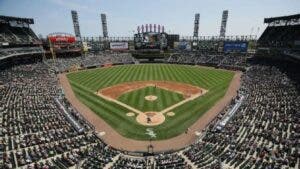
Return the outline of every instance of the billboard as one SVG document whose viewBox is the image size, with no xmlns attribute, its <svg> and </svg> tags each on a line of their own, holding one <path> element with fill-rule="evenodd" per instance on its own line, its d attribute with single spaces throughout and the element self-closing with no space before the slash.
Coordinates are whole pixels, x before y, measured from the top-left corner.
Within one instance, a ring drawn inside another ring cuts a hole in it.
<svg viewBox="0 0 300 169">
<path fill-rule="evenodd" d="M 75 37 L 73 36 L 65 36 L 57 35 L 55 36 L 49 36 L 50 41 L 53 43 L 74 43 L 75 41 Z"/>
<path fill-rule="evenodd" d="M 110 49 L 113 50 L 128 50 L 128 42 L 110 42 Z"/>
<path fill-rule="evenodd" d="M 224 52 L 247 52 L 248 44 L 247 42 L 243 42 L 229 41 L 225 41 L 224 44 L 224 49 L 223 47 Z"/>
<path fill-rule="evenodd" d="M 48 40 L 52 43 L 75 43 L 76 41 L 75 35 L 74 37 L 73 35 L 68 33 L 56 32 L 57 33 L 52 33 L 47 36 Z"/>
</svg>

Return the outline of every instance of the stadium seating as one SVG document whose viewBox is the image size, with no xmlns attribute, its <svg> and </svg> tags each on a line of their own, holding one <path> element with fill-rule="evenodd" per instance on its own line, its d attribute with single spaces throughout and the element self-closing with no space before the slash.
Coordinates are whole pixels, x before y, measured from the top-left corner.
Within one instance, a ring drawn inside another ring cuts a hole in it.
<svg viewBox="0 0 300 169">
<path fill-rule="evenodd" d="M 95 145 L 105 147 L 101 141 L 93 134 L 92 129 L 87 122 L 84 126 L 84 121 L 78 115 L 72 107 L 67 107 L 76 120 L 77 118 L 85 129 L 85 132 L 78 132 L 61 112 L 53 99 L 59 96 L 59 89 L 57 85 L 55 74 L 49 72 L 47 66 L 41 63 L 36 64 L 22 65 L 1 71 L 0 80 L 3 84 L 0 90 L 1 104 L 0 108 L 1 122 L 0 137 L 1 149 L 4 151 L 2 168 L 8 168 L 24 166 L 35 166 L 46 158 L 48 162 L 42 164 L 49 166 L 74 166 L 81 158 L 85 156 L 84 150 Z M 65 107 L 70 104 L 64 103 Z M 63 99 L 61 102 L 65 102 Z"/>
<path fill-rule="evenodd" d="M 183 168 L 187 169 L 192 167 L 191 166 L 187 164 L 187 163 L 184 159 L 184 158 L 179 155 L 175 153 L 173 154 L 164 154 L 158 155 L 154 157 L 155 159 L 155 167 L 159 169 L 164 169 L 171 168 L 178 169 Z"/>
<path fill-rule="evenodd" d="M 9 22 L 1 21 L 0 26 L 0 59 L 1 61 L 7 58 L 23 55 L 39 54 L 44 53 L 44 49 L 42 47 L 38 46 L 40 43 L 39 39 L 29 26 L 29 24 L 23 23 L 22 21 L 18 21 L 22 19 L 23 18 L 18 18 L 1 16 L 1 18 L 6 18 L 3 20 L 11 20 L 8 18 L 14 18 Z M 17 19 L 17 21 L 13 19 Z"/>
<path fill-rule="evenodd" d="M 212 66 L 238 68 L 244 68 L 247 66 L 246 61 L 248 56 L 245 54 L 228 54 L 224 56 L 225 55 L 216 54 L 212 54 L 205 52 L 192 52 L 188 53 L 186 52 L 184 53 L 177 53 L 172 55 L 168 58 L 166 62 L 171 63 L 181 64 L 204 65 Z"/>
<path fill-rule="evenodd" d="M 63 72 L 67 70 L 72 66 L 76 65 L 83 68 L 96 66 L 108 64 L 127 64 L 134 63 L 135 59 L 128 53 L 100 53 L 102 54 L 91 55 L 93 54 L 82 57 L 80 55 L 79 57 L 65 58 L 57 58 L 54 64 L 55 69 L 60 72 Z M 48 65 L 53 65 L 53 60 L 49 59 L 51 60 L 47 60 Z"/>
<path fill-rule="evenodd" d="M 295 46 L 294 45 L 295 40 L 299 40 L 300 38 L 300 25 L 289 25 L 287 26 L 268 26 L 265 30 L 261 36 L 258 41 L 261 47 L 272 47 L 283 48 Z"/>
<path fill-rule="evenodd" d="M 0 24 L 0 43 L 5 42 L 15 44 L 30 44 L 38 41 L 38 38 L 32 30 L 28 27 L 12 26 L 8 24 Z"/>
<path fill-rule="evenodd" d="M 120 156 L 118 159 L 111 168 L 112 169 L 126 168 L 127 169 L 146 169 L 147 167 L 147 159 L 142 158 L 128 157 L 130 156 L 124 157 L 126 156 Z"/>
<path fill-rule="evenodd" d="M 164 63 L 181 64 L 204 65 L 220 67 L 236 69 L 243 69 L 247 66 L 246 61 L 249 56 L 244 54 L 229 54 L 225 56 L 221 55 L 204 53 L 203 52 L 199 53 L 192 52 L 190 53 L 178 53 L 174 54 L 167 58 L 166 58 L 160 62 Z M 48 65 L 54 65 L 54 69 L 55 69 L 59 72 L 63 72 L 68 70 L 75 65 L 82 68 L 93 67 L 97 67 L 101 65 L 110 64 L 130 64 L 134 63 L 143 62 L 142 59 L 137 60 L 128 53 L 110 53 L 105 52 L 97 54 L 92 54 L 82 57 L 77 57 L 57 58 L 55 63 L 50 59 L 46 61 Z"/>
<path fill-rule="evenodd" d="M 14 47 L 10 48 L 0 48 L 0 60 L 3 59 L 8 58 L 14 56 L 24 55 L 29 54 L 39 54 L 44 53 L 44 49 L 41 47 Z"/>
</svg>

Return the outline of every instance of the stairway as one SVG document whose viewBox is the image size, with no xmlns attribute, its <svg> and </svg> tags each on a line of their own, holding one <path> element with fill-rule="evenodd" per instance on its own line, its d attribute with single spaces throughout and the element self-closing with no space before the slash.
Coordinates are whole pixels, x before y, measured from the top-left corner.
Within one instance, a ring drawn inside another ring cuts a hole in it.
<svg viewBox="0 0 300 169">
<path fill-rule="evenodd" d="M 194 165 L 195 164 L 191 162 L 188 158 L 188 157 L 183 154 L 183 151 L 181 151 L 177 153 L 179 155 L 184 158 L 184 159 L 187 163 L 189 165 L 194 169 L 198 168 Z"/>
<path fill-rule="evenodd" d="M 106 166 L 102 169 L 108 169 L 112 167 L 115 162 L 119 159 L 120 154 L 119 154 L 113 158 L 112 162 L 109 163 L 105 165 Z"/>
</svg>

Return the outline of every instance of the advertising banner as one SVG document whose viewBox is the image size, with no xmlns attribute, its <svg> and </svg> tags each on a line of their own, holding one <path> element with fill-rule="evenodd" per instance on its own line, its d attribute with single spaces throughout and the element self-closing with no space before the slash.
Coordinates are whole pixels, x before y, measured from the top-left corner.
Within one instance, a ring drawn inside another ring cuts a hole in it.
<svg viewBox="0 0 300 169">
<path fill-rule="evenodd" d="M 53 43 L 74 43 L 76 41 L 75 38 L 76 37 L 68 36 L 62 36 L 59 35 L 55 36 L 49 36 L 50 41 Z"/>
<path fill-rule="evenodd" d="M 248 44 L 247 42 L 243 42 L 227 41 L 229 42 L 224 42 L 224 49 L 223 47 L 224 52 L 247 52 Z"/>
<path fill-rule="evenodd" d="M 128 42 L 111 42 L 110 45 L 110 49 L 113 50 L 128 50 Z"/>
</svg>

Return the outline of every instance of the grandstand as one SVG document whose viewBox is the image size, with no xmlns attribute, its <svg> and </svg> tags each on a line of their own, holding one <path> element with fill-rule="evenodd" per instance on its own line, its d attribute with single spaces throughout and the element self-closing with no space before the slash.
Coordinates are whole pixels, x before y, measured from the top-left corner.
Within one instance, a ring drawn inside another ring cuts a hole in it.
<svg viewBox="0 0 300 169">
<path fill-rule="evenodd" d="M 276 55 L 278 52 L 278 55 L 287 55 L 294 58 L 299 59 L 300 57 L 299 53 L 300 49 L 300 14 L 296 14 L 296 15 L 285 16 L 270 18 L 265 18 L 264 23 L 269 25 L 268 26 L 265 30 L 261 36 L 258 41 L 258 54 L 263 53 L 260 55 L 264 55 L 267 53 L 265 52 L 270 53 L 270 50 L 272 50 L 272 55 Z"/>
<path fill-rule="evenodd" d="M 41 46 L 41 42 L 33 31 L 29 26 L 30 24 L 34 24 L 34 20 L 30 18 L 22 18 L 7 16 L 0 16 L 0 61 L 1 59 L 0 65 L 5 65 L 7 61 L 16 56 L 35 55 L 41 55 L 43 52 L 44 54 L 44 50 Z"/>
<path fill-rule="evenodd" d="M 24 45 L 40 43 L 39 42 L 38 38 L 29 26 L 30 24 L 34 24 L 34 23 L 33 19 L 25 18 L 21 18 L 5 16 L 0 16 L 0 31 L 1 29 L 0 36 L 0 43 L 2 43 L 2 46 L 11 45 Z"/>
</svg>

